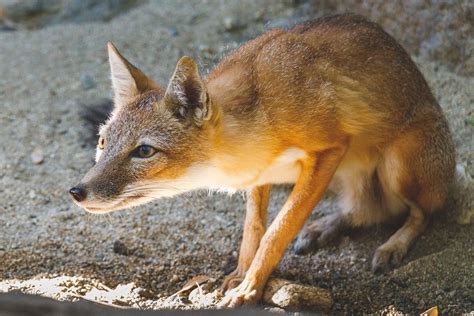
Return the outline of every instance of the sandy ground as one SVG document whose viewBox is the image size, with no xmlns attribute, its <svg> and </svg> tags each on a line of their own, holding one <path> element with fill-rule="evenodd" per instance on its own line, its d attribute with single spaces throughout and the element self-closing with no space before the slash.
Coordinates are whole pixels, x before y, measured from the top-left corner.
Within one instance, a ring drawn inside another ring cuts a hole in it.
<svg viewBox="0 0 474 316">
<path fill-rule="evenodd" d="M 105 47 L 107 41 L 112 40 L 129 59 L 165 85 L 177 60 L 183 53 L 196 57 L 202 68 L 208 69 L 221 54 L 242 40 L 263 31 L 267 20 L 290 18 L 295 12 L 283 3 L 246 1 L 238 2 L 207 1 L 201 4 L 185 1 L 147 3 L 105 24 L 58 25 L 35 31 L 0 32 L 0 292 L 17 288 L 64 299 L 87 295 L 111 302 L 106 295 L 120 297 L 120 304 L 143 308 L 178 307 L 187 308 L 213 304 L 178 298 L 166 299 L 192 277 L 201 274 L 220 279 L 234 268 L 241 235 L 245 203 L 241 194 L 230 196 L 197 192 L 105 216 L 91 216 L 74 206 L 67 195 L 67 189 L 78 181 L 93 162 L 94 147 L 85 144 L 86 131 L 79 117 L 81 105 L 110 95 L 109 72 Z M 379 227 L 350 234 L 337 246 L 306 256 L 295 256 L 290 250 L 274 275 L 329 289 L 335 298 L 334 313 L 374 312 L 391 305 L 403 312 L 416 313 L 438 304 L 443 312 L 457 314 L 474 310 L 474 234 L 472 196 L 472 183 L 463 192 L 464 200 L 460 193 L 432 222 L 428 230 L 416 243 L 402 267 L 384 275 L 373 275 L 368 269 L 373 252 L 397 227 Z M 473 125 L 467 121 L 473 117 L 474 101 L 474 78 L 457 75 L 438 62 L 413 56 L 428 80 L 447 116 L 454 134 L 459 162 L 469 175 L 473 175 Z M 289 191 L 289 187 L 278 187 L 272 193 L 270 212 L 274 217 Z M 96 81 L 96 87 L 85 91 L 79 78 L 86 73 Z M 315 210 L 314 218 L 333 209 L 328 198 Z M 241 30 L 229 32 L 229 16 L 234 17 L 232 23 L 249 25 Z M 45 160 L 40 164 L 33 163 L 31 153 L 40 150 Z M 49 283 L 38 284 L 38 278 L 47 278 Z"/>
</svg>

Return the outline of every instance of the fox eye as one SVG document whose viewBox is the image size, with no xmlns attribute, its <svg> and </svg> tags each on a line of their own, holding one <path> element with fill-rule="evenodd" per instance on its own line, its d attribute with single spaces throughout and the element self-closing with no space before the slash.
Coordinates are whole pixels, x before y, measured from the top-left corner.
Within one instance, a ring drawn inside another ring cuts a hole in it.
<svg viewBox="0 0 474 316">
<path fill-rule="evenodd" d="M 99 136 L 98 145 L 99 149 L 103 150 L 105 147 L 105 139 L 103 137 Z"/>
<path fill-rule="evenodd" d="M 138 147 L 134 151 L 137 157 L 138 156 L 140 158 L 148 158 L 152 156 L 156 153 L 157 150 L 151 146 L 147 145 L 143 145 Z"/>
</svg>

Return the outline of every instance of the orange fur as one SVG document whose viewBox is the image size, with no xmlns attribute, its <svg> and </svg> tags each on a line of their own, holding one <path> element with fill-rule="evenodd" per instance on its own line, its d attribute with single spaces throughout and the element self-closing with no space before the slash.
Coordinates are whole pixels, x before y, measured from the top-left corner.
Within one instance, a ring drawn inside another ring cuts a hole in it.
<svg viewBox="0 0 474 316">
<path fill-rule="evenodd" d="M 338 193 L 341 211 L 310 224 L 299 237 L 295 247 L 299 252 L 328 243 L 347 227 L 381 223 L 408 212 L 406 224 L 376 251 L 373 262 L 374 271 L 400 263 L 412 242 L 425 228 L 427 215 L 443 206 L 454 171 L 454 148 L 446 121 L 424 78 L 403 48 L 377 25 L 357 16 L 341 15 L 302 24 L 288 31 L 273 30 L 247 43 L 228 56 L 203 81 L 193 60 L 185 56 L 179 61 L 166 92 L 122 57 L 113 46 L 109 47 L 116 107 L 111 118 L 101 130 L 101 137 L 107 141 L 104 150 L 98 149 L 97 162 L 79 186 L 88 196 L 78 204 L 93 212 L 109 211 L 145 202 L 151 199 L 200 188 L 245 189 L 248 193 L 247 211 L 238 268 L 225 281 L 224 288 L 237 286 L 229 291 L 222 304 L 232 306 L 259 299 L 270 274 L 328 187 Z M 296 183 L 289 198 L 272 224 L 265 230 L 266 211 L 271 185 L 285 182 Z M 152 146 L 157 152 L 152 158 L 139 159 L 132 154 L 143 144 Z"/>
</svg>

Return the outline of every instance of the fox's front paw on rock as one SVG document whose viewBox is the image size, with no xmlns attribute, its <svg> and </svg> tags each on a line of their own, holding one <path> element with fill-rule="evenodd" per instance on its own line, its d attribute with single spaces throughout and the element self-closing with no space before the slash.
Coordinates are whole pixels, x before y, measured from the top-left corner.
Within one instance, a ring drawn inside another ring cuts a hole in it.
<svg viewBox="0 0 474 316">
<path fill-rule="evenodd" d="M 221 301 L 218 306 L 221 308 L 234 308 L 239 306 L 243 304 L 249 304 L 254 303 L 259 300 L 262 296 L 263 292 L 261 287 L 256 286 L 255 282 L 245 280 L 236 287 L 227 291 L 225 295 Z"/>
</svg>

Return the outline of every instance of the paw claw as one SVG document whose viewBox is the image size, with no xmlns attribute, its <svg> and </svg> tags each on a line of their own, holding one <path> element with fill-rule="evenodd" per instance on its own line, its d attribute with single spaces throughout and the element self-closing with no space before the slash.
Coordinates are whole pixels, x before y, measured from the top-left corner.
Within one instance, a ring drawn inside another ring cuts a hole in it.
<svg viewBox="0 0 474 316">
<path fill-rule="evenodd" d="M 389 260 L 389 256 L 390 254 L 386 252 L 377 250 L 373 258 L 371 267 L 371 271 L 374 273 L 382 273 L 386 271 L 388 267 Z"/>
<path fill-rule="evenodd" d="M 372 269 L 371 269 L 373 273 L 377 273 L 386 272 L 401 265 L 406 253 L 403 249 L 394 248 L 390 248 L 386 249 L 382 246 L 377 249 L 374 255 L 372 262 Z"/>
<path fill-rule="evenodd" d="M 218 305 L 219 308 L 234 308 L 239 306 L 245 303 L 252 303 L 259 299 L 261 295 L 259 295 L 259 291 L 250 283 L 244 280 L 240 285 L 233 289 L 227 291 L 224 297 Z"/>
</svg>

